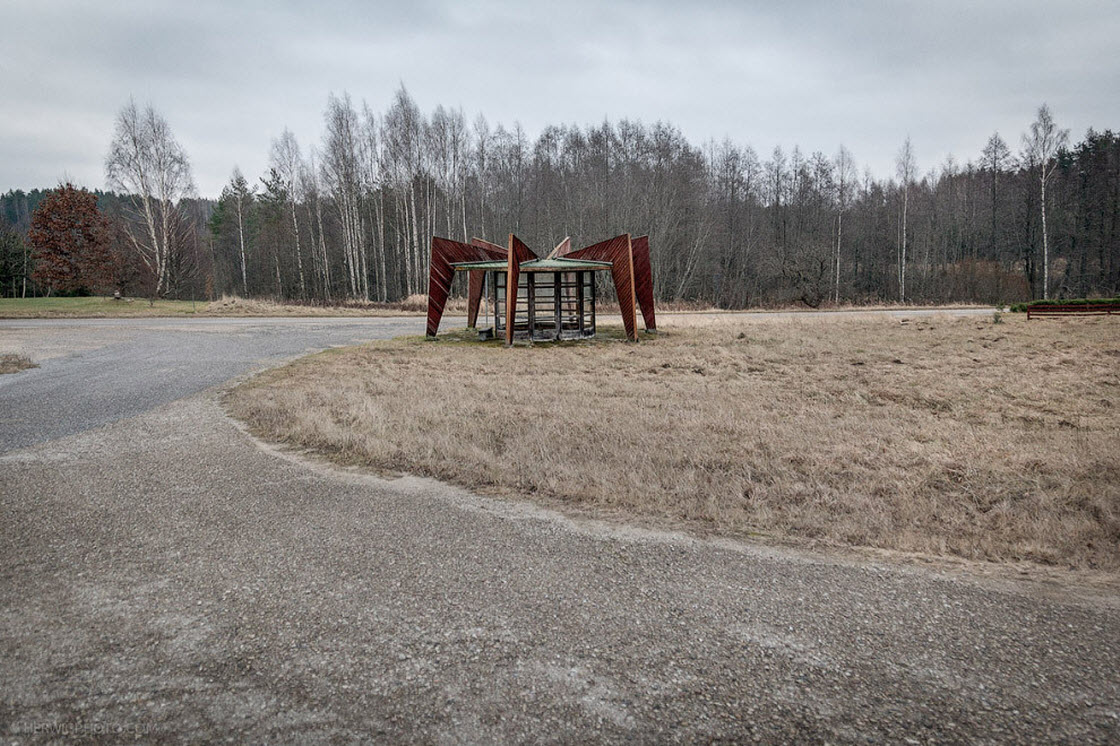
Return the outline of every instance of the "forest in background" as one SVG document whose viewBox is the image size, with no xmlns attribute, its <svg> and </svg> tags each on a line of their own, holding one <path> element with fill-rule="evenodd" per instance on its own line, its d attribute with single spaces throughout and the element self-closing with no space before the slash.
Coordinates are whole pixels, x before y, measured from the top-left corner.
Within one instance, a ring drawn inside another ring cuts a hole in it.
<svg viewBox="0 0 1120 746">
<path fill-rule="evenodd" d="M 550 126 L 532 141 L 518 124 L 510 128 L 440 106 L 425 116 L 402 86 L 385 112 L 354 104 L 347 94 L 329 96 L 321 140 L 301 145 L 288 130 L 271 145 L 269 172 L 251 180 L 236 168 L 218 200 L 197 197 L 186 154 L 159 113 L 130 102 L 122 110 L 107 159 L 107 191 L 97 191 L 99 208 L 109 219 L 114 268 L 112 286 L 89 291 L 202 299 L 228 294 L 312 303 L 391 301 L 426 292 L 428 246 L 432 236 L 481 237 L 503 244 L 511 231 L 542 253 L 568 235 L 578 247 L 626 232 L 650 235 L 656 294 L 661 301 L 690 301 L 725 308 L 786 305 L 973 302 L 1007 303 L 1042 297 L 1112 296 L 1120 292 L 1120 136 L 1092 130 L 1072 144 L 1043 107 L 1013 148 L 998 133 L 963 163 L 951 156 L 935 166 L 919 168 L 909 139 L 900 145 L 895 178 L 876 178 L 841 147 L 835 154 L 776 148 L 766 154 L 730 141 L 691 144 L 672 124 L 624 120 L 592 126 Z M 35 255 L 25 240 L 33 211 L 49 190 L 0 194 L 0 295 L 44 295 L 31 277 Z"/>
</svg>

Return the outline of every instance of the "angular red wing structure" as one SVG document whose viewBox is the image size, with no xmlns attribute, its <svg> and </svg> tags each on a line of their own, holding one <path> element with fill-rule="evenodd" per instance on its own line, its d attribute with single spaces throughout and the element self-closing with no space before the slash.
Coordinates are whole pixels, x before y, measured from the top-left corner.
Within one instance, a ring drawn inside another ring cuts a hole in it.
<svg viewBox="0 0 1120 746">
<path fill-rule="evenodd" d="M 490 259 L 506 259 L 505 252 L 482 246 L 476 246 L 433 236 L 431 244 L 431 253 L 426 334 L 430 337 L 435 337 L 444 310 L 454 273 L 453 262 L 483 261 Z"/>
<path fill-rule="evenodd" d="M 630 234 L 623 234 L 613 238 L 568 254 L 566 258 L 608 261 L 612 264 L 611 272 L 627 337 L 632 341 L 637 341 L 637 335 L 635 305 L 636 301 L 633 252 Z"/>
<path fill-rule="evenodd" d="M 656 330 L 651 261 L 648 237 L 625 234 L 572 252 L 570 239 L 565 239 L 542 260 L 511 232 L 506 248 L 475 237 L 469 244 L 433 236 L 430 268 L 427 335 L 436 336 L 456 269 L 469 274 L 468 309 L 468 328 L 476 325 L 487 272 L 493 274 L 495 307 L 499 314 L 496 326 L 504 332 L 506 344 L 512 344 L 516 335 L 541 340 L 586 338 L 595 334 L 595 273 L 610 270 L 628 340 L 637 341 L 636 308 L 640 306 L 646 330 Z M 528 322 L 517 327 L 518 296 L 521 289 L 529 302 L 525 314 Z M 522 272 L 529 273 L 525 288 L 520 288 Z"/>
<path fill-rule="evenodd" d="M 570 237 L 566 237 L 545 257 L 549 259 L 556 258 L 561 258 L 566 256 L 571 253 L 572 250 Z"/>
<path fill-rule="evenodd" d="M 650 255 L 649 240 L 648 236 L 641 236 L 631 240 L 633 259 L 635 288 L 638 302 L 641 309 L 646 331 L 656 331 L 656 322 L 654 304 L 652 269 Z"/>
<path fill-rule="evenodd" d="M 467 326 L 472 329 L 476 327 L 478 314 L 484 287 L 485 270 L 471 270 L 469 274 L 468 307 L 468 319 Z M 471 246 L 487 249 L 504 258 L 508 253 L 507 248 L 489 242 L 479 238 L 471 238 Z"/>
<path fill-rule="evenodd" d="M 537 258 L 536 254 L 529 249 L 523 242 L 511 232 L 509 238 L 506 290 L 506 345 L 512 345 L 513 341 L 519 278 L 521 263 Z"/>
<path fill-rule="evenodd" d="M 471 245 L 492 250 L 500 253 L 504 258 L 508 251 L 507 247 L 492 243 L 480 238 L 475 237 L 471 239 Z"/>
</svg>

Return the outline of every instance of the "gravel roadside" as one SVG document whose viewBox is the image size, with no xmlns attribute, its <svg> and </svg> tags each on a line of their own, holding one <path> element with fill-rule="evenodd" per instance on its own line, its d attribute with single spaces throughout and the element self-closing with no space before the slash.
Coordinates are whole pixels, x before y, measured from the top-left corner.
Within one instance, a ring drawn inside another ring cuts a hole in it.
<svg viewBox="0 0 1120 746">
<path fill-rule="evenodd" d="M 728 740 L 774 742 L 1110 742 L 1120 738 L 1120 622 L 1110 604 L 1045 598 L 1024 590 L 885 564 L 820 561 L 796 554 L 577 522 L 515 503 L 478 497 L 423 479 L 385 480 L 304 464 L 260 447 L 224 416 L 214 392 L 205 392 L 106 427 L 0 457 L 3 511 L 0 723 L 13 738 L 41 724 L 119 727 L 155 740 L 474 742 Z"/>
</svg>

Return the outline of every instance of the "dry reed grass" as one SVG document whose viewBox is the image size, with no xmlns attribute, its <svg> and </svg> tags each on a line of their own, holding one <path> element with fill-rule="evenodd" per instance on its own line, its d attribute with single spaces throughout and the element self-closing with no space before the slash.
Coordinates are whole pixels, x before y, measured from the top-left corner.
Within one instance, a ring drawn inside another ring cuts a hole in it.
<svg viewBox="0 0 1120 746">
<path fill-rule="evenodd" d="M 290 302 L 282 303 L 265 299 L 247 299 L 236 296 L 225 296 L 200 308 L 199 315 L 216 316 L 381 316 L 424 315 L 427 311 L 427 295 L 415 294 L 396 302 L 384 302 L 342 301 L 332 304 L 305 304 Z M 465 315 L 467 304 L 464 298 L 453 298 L 446 304 L 445 315 Z"/>
<path fill-rule="evenodd" d="M 16 373 L 26 369 L 38 367 L 30 358 L 24 355 L 11 353 L 0 354 L 0 374 L 7 374 Z"/>
<path fill-rule="evenodd" d="M 733 317 L 684 316 L 665 319 L 663 334 L 635 345 L 610 341 L 515 348 L 459 341 L 452 334 L 435 343 L 408 338 L 324 353 L 263 374 L 231 393 L 230 410 L 263 437 L 310 449 L 346 463 L 433 476 L 471 487 L 549 496 L 570 504 L 735 536 L 753 535 L 1001 561 L 1015 560 L 1103 569 L 1120 568 L 1120 329 L 1114 319 L 1057 319 L 1027 322 L 1022 316 L 892 318 L 807 317 L 779 318 L 758 315 Z"/>
</svg>

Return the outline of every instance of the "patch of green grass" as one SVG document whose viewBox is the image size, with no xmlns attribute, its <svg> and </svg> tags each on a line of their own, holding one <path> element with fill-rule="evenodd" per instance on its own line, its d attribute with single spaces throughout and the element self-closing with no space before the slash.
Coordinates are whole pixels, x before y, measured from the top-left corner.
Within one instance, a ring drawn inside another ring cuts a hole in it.
<svg viewBox="0 0 1120 746">
<path fill-rule="evenodd" d="M 88 317 L 143 317 L 188 316 L 205 311 L 209 303 L 178 300 L 157 300 L 153 303 L 141 298 L 116 300 L 111 297 L 88 297 L 6 298 L 0 300 L 0 318 L 65 318 Z"/>
<path fill-rule="evenodd" d="M 1033 308 L 1042 306 L 1065 305 L 1075 306 L 1078 305 L 1099 305 L 1114 306 L 1120 309 L 1120 297 L 1113 298 L 1089 298 L 1057 299 L 1039 300 L 1023 303 L 1012 304 L 1009 308 L 1011 312 L 1024 312 L 1029 308 Z"/>
</svg>

